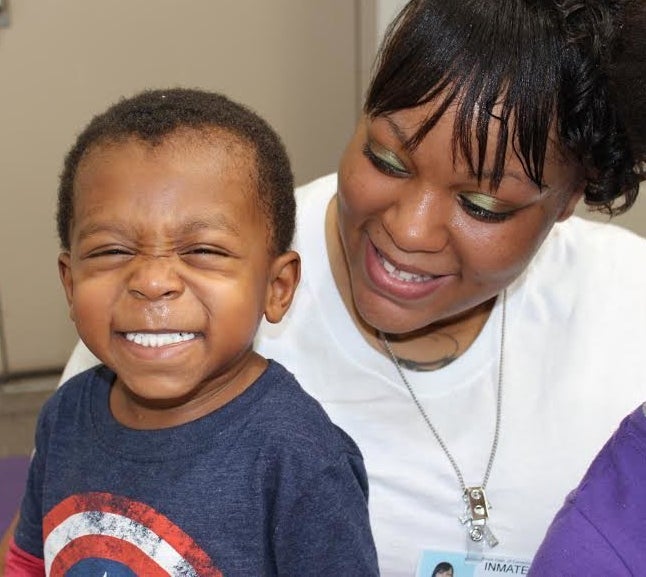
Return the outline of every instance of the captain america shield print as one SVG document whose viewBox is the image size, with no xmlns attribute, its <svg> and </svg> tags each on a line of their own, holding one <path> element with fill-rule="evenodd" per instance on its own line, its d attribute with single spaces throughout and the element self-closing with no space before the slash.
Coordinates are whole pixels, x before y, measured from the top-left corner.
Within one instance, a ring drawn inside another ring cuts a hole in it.
<svg viewBox="0 0 646 577">
<path fill-rule="evenodd" d="M 43 526 L 45 567 L 47 575 L 54 577 L 129 577 L 143 576 L 154 577 L 182 576 L 191 577 L 223 577 L 210 558 L 193 540 L 169 519 L 143 503 L 106 493 L 88 493 L 69 497 L 52 509 L 45 517 Z"/>
</svg>

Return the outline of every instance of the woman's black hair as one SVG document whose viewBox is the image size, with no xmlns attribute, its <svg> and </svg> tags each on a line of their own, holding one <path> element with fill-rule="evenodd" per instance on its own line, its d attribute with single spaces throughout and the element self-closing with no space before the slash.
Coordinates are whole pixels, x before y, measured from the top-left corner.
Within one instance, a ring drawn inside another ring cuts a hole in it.
<svg viewBox="0 0 646 577">
<path fill-rule="evenodd" d="M 530 179 L 540 187 L 551 131 L 556 130 L 559 152 L 581 165 L 586 182 L 585 201 L 592 208 L 614 215 L 625 211 L 635 202 L 640 182 L 646 177 L 646 8 L 645 0 L 411 0 L 388 28 L 363 109 L 372 118 L 434 101 L 434 111 L 407 144 L 413 150 L 429 132 L 449 106 L 457 106 L 452 155 L 461 154 L 480 181 L 483 177 L 490 119 L 500 122 L 491 177 L 492 188 L 498 187 L 504 171 L 505 153 L 511 144 Z M 615 201 L 623 196 L 623 203 L 616 206 Z"/>
</svg>

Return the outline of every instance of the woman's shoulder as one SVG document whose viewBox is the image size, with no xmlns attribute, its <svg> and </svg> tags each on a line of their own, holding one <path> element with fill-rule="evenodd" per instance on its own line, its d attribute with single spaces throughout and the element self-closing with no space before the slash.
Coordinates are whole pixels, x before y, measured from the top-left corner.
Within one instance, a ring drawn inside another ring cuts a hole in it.
<svg viewBox="0 0 646 577">
<path fill-rule="evenodd" d="M 546 242 L 546 246 L 561 246 L 583 253 L 590 250 L 601 251 L 598 257 L 610 256 L 619 251 L 629 251 L 636 254 L 646 253 L 646 239 L 630 230 L 612 222 L 601 222 L 585 219 L 578 216 L 573 216 L 565 221 L 555 225 Z"/>
<path fill-rule="evenodd" d="M 297 188 L 295 192 L 298 214 L 298 219 L 302 218 L 307 214 L 312 211 L 319 215 L 324 213 L 323 207 L 326 206 L 332 196 L 336 193 L 337 185 L 337 173 L 332 173 L 316 179 Z"/>
<path fill-rule="evenodd" d="M 337 173 L 331 173 L 315 179 L 298 187 L 295 192 L 298 202 L 304 199 L 322 194 L 330 193 L 330 197 L 336 190 L 337 178 Z"/>
<path fill-rule="evenodd" d="M 555 225 L 532 263 L 532 267 L 542 275 L 552 273 L 557 274 L 561 270 L 571 278 L 587 278 L 591 276 L 603 278 L 605 282 L 613 282 L 612 274 L 617 280 L 641 283 L 646 282 L 646 239 L 627 229 L 610 223 L 596 222 L 574 216 L 563 222 Z"/>
<path fill-rule="evenodd" d="M 325 224 L 327 208 L 337 189 L 337 175 L 333 173 L 322 177 L 300 187 L 296 190 L 297 210 L 297 225 L 293 245 L 293 249 L 299 252 L 302 258 L 301 285 L 296 295 L 296 300 L 291 309 L 294 309 L 304 290 L 305 285 L 325 273 L 319 264 L 327 262 L 326 258 L 321 259 L 322 250 L 325 253 Z M 275 325 L 277 331 L 282 330 Z"/>
<path fill-rule="evenodd" d="M 632 329 L 642 336 L 646 326 L 646 309 L 643 305 L 643 296 L 646 289 L 646 239 L 628 230 L 615 225 L 590 221 L 577 217 L 572 217 L 554 227 L 526 270 L 517 280 L 513 288 L 514 300 L 521 303 L 526 314 L 535 317 L 556 319 L 569 331 L 579 330 L 590 332 L 590 322 L 593 317 L 597 326 L 601 323 L 607 323 L 606 330 L 624 333 Z"/>
</svg>

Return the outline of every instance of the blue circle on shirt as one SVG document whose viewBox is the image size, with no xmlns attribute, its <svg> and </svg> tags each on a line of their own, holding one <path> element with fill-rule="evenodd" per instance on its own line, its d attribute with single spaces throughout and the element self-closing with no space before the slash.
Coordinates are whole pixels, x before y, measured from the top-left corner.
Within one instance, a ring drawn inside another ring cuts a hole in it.
<svg viewBox="0 0 646 577">
<path fill-rule="evenodd" d="M 74 565 L 66 572 L 66 577 L 139 577 L 132 570 L 122 563 L 110 559 L 92 558 L 85 558 Z"/>
</svg>

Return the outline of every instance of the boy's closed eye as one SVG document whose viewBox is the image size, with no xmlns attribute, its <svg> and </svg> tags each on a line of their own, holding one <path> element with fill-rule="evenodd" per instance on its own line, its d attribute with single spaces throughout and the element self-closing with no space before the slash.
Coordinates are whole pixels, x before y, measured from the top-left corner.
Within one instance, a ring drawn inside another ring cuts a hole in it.
<svg viewBox="0 0 646 577">
<path fill-rule="evenodd" d="M 87 254 L 87 258 L 113 257 L 114 256 L 130 256 L 134 255 L 134 251 L 131 250 L 124 247 L 100 247 L 92 250 Z"/>
<path fill-rule="evenodd" d="M 220 247 L 206 246 L 200 246 L 189 249 L 183 253 L 186 254 L 201 254 L 205 255 L 226 256 L 230 255 L 229 251 Z"/>
<path fill-rule="evenodd" d="M 235 253 L 225 247 L 218 245 L 198 245 L 185 248 L 178 251 L 178 253 L 183 262 L 193 267 L 206 269 L 211 268 L 219 268 L 226 265 L 226 262 L 237 257 Z"/>
</svg>

